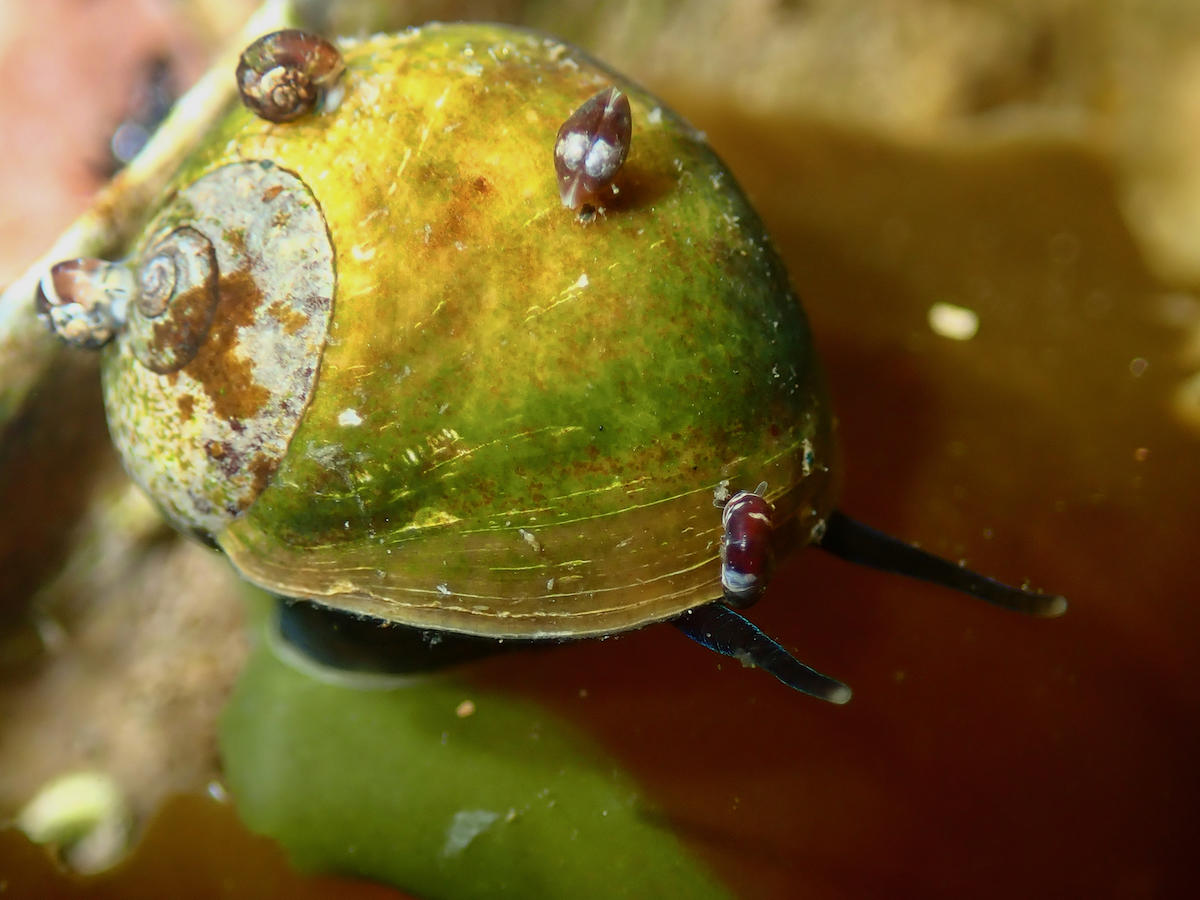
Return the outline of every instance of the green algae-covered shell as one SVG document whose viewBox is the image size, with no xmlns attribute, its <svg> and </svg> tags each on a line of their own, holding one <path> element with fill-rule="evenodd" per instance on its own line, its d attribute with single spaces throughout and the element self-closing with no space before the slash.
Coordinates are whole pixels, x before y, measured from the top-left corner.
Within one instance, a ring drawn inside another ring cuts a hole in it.
<svg viewBox="0 0 1200 900">
<path fill-rule="evenodd" d="M 113 434 L 131 472 L 179 526 L 214 539 L 245 577 L 271 591 L 411 625 L 501 637 L 562 637 L 609 633 L 660 620 L 720 597 L 721 516 L 712 499 L 723 480 L 736 491 L 767 482 L 779 553 L 806 542 L 831 508 L 831 420 L 805 317 L 754 212 L 703 138 L 654 98 L 570 47 L 542 35 L 491 25 L 437 25 L 340 45 L 347 66 L 338 89 L 311 115 L 279 125 L 233 110 L 187 164 L 136 253 L 146 261 L 184 229 L 202 232 L 213 244 L 220 275 L 207 343 L 170 372 L 148 370 L 127 332 L 105 352 L 104 389 Z M 552 152 L 559 125 L 588 97 L 615 83 L 630 99 L 632 146 L 606 210 L 584 219 L 559 202 Z"/>
</svg>

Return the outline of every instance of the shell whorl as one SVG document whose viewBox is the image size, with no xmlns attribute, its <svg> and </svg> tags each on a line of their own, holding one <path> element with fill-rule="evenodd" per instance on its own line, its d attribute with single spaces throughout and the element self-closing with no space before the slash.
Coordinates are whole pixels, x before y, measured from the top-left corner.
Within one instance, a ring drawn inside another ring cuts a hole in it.
<svg viewBox="0 0 1200 900">
<path fill-rule="evenodd" d="M 178 371 L 194 359 L 209 333 L 220 297 L 218 265 L 214 245 L 206 236 L 190 226 L 183 226 L 169 233 L 155 245 L 139 272 L 139 290 L 135 302 L 130 305 L 126 327 L 133 352 L 141 364 L 155 373 L 166 374 Z"/>
</svg>

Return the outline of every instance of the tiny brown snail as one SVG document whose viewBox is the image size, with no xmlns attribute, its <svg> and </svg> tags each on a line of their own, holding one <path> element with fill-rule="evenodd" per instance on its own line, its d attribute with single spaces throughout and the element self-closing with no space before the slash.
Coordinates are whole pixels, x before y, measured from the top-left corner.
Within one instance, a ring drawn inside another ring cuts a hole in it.
<svg viewBox="0 0 1200 900">
<path fill-rule="evenodd" d="M 39 314 L 45 318 L 59 337 L 72 346 L 84 349 L 97 349 L 112 340 L 124 320 L 126 303 L 133 286 L 128 282 L 129 274 L 123 267 L 95 259 L 73 259 L 54 264 L 40 281 L 36 301 Z"/>
<path fill-rule="evenodd" d="M 559 129 L 554 146 L 554 163 L 563 205 L 571 210 L 598 203 L 606 191 L 611 190 L 615 176 L 627 157 L 632 137 L 632 122 L 629 101 L 616 87 L 610 87 L 595 94 L 570 115 Z"/>
<path fill-rule="evenodd" d="M 725 600 L 738 606 L 747 606 L 757 600 L 765 585 L 770 558 L 771 508 L 764 497 L 767 487 L 763 482 L 753 491 L 740 491 L 726 500 L 722 507 L 722 525 L 724 532 L 721 544 L 722 584 Z"/>
<path fill-rule="evenodd" d="M 441 661 L 496 644 L 603 636 L 667 620 L 712 649 L 758 665 L 796 689 L 839 703 L 850 689 L 802 664 L 735 609 L 760 597 L 772 559 L 810 543 L 858 562 L 935 581 L 1012 609 L 1052 616 L 1066 607 L 1062 598 L 1001 585 L 861 526 L 835 511 L 833 419 L 803 310 L 750 205 L 702 137 L 650 95 L 550 37 L 491 25 L 436 25 L 344 44 L 345 64 L 323 40 L 291 31 L 270 35 L 248 48 L 236 77 L 250 112 L 234 109 L 184 165 L 125 263 L 74 262 L 55 268 L 40 306 L 58 332 L 81 347 L 103 344 L 102 380 L 110 430 L 129 472 L 177 527 L 218 546 L 247 580 L 298 603 L 285 609 L 325 624 L 290 623 L 297 642 L 322 655 L 320 629 L 388 636 Z M 661 182 L 651 203 L 629 200 L 585 230 L 560 210 L 599 203 L 622 183 L 626 158 Z M 302 112 L 340 75 L 341 103 L 295 125 L 277 125 Z"/>
<path fill-rule="evenodd" d="M 337 48 L 320 36 L 297 29 L 286 29 L 266 35 L 252 43 L 242 54 L 235 74 L 240 95 L 245 105 L 257 115 L 271 122 L 287 122 L 313 111 L 322 95 L 338 81 L 344 68 L 342 58 Z"/>
</svg>

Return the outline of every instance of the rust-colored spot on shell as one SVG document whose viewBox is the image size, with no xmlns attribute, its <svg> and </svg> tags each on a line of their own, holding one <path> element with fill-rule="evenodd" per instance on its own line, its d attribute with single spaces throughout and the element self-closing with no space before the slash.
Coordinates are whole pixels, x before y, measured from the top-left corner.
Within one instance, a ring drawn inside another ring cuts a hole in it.
<svg viewBox="0 0 1200 900">
<path fill-rule="evenodd" d="M 290 335 L 295 334 L 307 324 L 308 318 L 284 300 L 276 300 L 268 308 L 268 313 L 280 322 L 285 332 Z"/>
<path fill-rule="evenodd" d="M 227 445 L 223 442 L 214 440 L 210 440 L 206 442 L 205 449 L 208 456 L 214 459 L 221 459 L 225 457 L 228 451 Z"/>
<path fill-rule="evenodd" d="M 146 366 L 156 372 L 168 365 L 179 365 L 172 361 L 177 358 L 188 360 L 194 358 L 205 337 L 206 320 L 211 314 L 211 301 L 206 286 L 201 285 L 184 291 L 172 299 L 170 316 L 161 321 L 155 321 L 151 327 L 152 344 L 157 347 L 170 347 L 170 361 Z"/>
<path fill-rule="evenodd" d="M 279 195 L 284 190 L 283 186 L 278 184 L 270 187 L 263 193 L 261 199 L 264 203 L 269 202 Z"/>
<path fill-rule="evenodd" d="M 220 278 L 220 298 L 209 335 L 185 371 L 190 377 L 199 382 L 212 403 L 215 414 L 231 422 L 251 418 L 263 408 L 270 398 L 269 389 L 253 380 L 252 362 L 238 354 L 238 328 L 253 325 L 256 308 L 261 300 L 261 291 L 248 271 L 242 271 Z"/>
<path fill-rule="evenodd" d="M 261 454 L 253 457 L 248 466 L 253 477 L 253 487 L 252 498 L 256 498 L 266 487 L 279 465 L 279 460 Z"/>
<path fill-rule="evenodd" d="M 469 239 L 470 235 L 477 232 L 477 222 L 484 220 L 489 213 L 481 203 L 494 195 L 494 188 L 484 176 L 458 178 L 457 173 L 449 174 L 428 166 L 421 175 L 430 182 L 438 182 L 438 192 L 445 199 L 440 205 L 440 214 L 421 243 L 422 250 L 436 250 L 454 246 L 458 243 Z"/>
<path fill-rule="evenodd" d="M 190 421 L 194 414 L 195 398 L 191 395 L 186 394 L 178 397 L 176 401 L 178 407 L 183 421 Z"/>
<path fill-rule="evenodd" d="M 228 228 L 223 231 L 222 237 L 228 245 L 230 252 L 234 255 L 240 258 L 247 255 L 246 238 L 246 232 L 244 227 L 236 227 L 234 228 Z"/>
</svg>

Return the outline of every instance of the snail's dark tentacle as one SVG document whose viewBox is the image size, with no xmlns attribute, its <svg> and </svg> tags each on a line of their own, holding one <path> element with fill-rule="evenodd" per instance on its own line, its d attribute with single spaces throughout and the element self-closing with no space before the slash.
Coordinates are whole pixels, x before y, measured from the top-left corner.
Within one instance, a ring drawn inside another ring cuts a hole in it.
<svg viewBox="0 0 1200 900">
<path fill-rule="evenodd" d="M 1006 609 L 1034 615 L 1051 617 L 1061 615 L 1068 606 L 1064 597 L 1011 586 L 987 577 L 927 552 L 834 511 L 827 519 L 825 531 L 818 544 L 823 549 L 850 562 L 944 586 L 970 595 Z"/>
<path fill-rule="evenodd" d="M 672 623 L 694 641 L 715 652 L 738 659 L 745 664 L 751 664 L 771 674 L 786 685 L 811 696 L 837 704 L 844 704 L 851 698 L 851 690 L 847 685 L 815 670 L 796 659 L 787 650 L 748 619 L 719 601 L 694 608 L 673 619 Z"/>
</svg>

